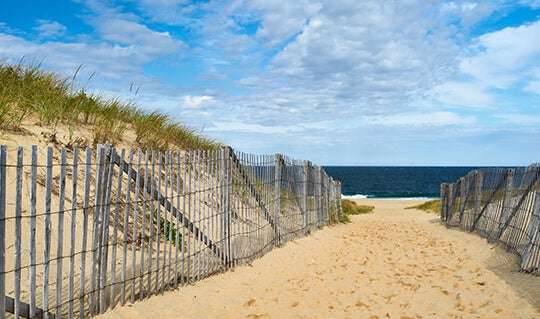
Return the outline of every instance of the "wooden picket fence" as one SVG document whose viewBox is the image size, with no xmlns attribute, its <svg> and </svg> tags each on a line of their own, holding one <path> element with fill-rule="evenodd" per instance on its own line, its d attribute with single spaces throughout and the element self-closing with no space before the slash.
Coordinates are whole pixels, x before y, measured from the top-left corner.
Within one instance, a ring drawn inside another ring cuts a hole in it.
<svg viewBox="0 0 540 319">
<path fill-rule="evenodd" d="M 282 155 L 260 156 L 234 151 L 229 147 L 214 151 L 119 151 L 109 146 L 100 146 L 95 150 L 39 148 L 9 150 L 1 145 L 0 150 L 0 318 L 83 318 L 102 313 L 111 308 L 158 294 L 250 262 L 276 247 L 338 220 L 341 213 L 341 186 L 321 168 L 308 161 L 293 160 Z"/>
<path fill-rule="evenodd" d="M 528 167 L 516 168 L 489 168 L 472 171 L 466 176 L 451 184 L 441 184 L 441 219 L 449 227 L 457 226 L 464 230 L 475 232 L 492 242 L 500 244 L 518 256 L 520 265 L 522 271 L 538 275 L 540 274 L 540 189 L 539 185 L 540 167 L 537 163 Z"/>
</svg>

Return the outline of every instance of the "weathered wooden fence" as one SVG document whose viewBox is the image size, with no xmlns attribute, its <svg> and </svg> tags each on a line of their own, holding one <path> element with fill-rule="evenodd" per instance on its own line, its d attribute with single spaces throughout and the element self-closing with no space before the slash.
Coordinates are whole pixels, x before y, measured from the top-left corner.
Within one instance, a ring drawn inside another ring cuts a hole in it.
<svg viewBox="0 0 540 319">
<path fill-rule="evenodd" d="M 518 255 L 522 271 L 540 275 L 540 189 L 539 184 L 540 166 L 536 164 L 527 167 L 506 169 L 502 168 L 489 168 L 472 171 L 452 184 L 441 184 L 441 218 L 449 227 L 458 226 L 464 230 L 475 232 L 493 242 L 501 243 L 508 250 Z"/>
<path fill-rule="evenodd" d="M 3 145 L 0 149 L 0 317 L 49 318 L 79 318 L 90 317 L 120 305 L 157 294 L 249 262 L 286 242 L 315 230 L 338 219 L 340 213 L 341 191 L 339 182 L 333 181 L 321 167 L 279 155 L 259 156 L 237 152 L 227 147 L 217 151 L 182 151 L 168 152 L 116 150 L 103 145 L 94 151 L 40 149 L 36 148 L 9 150 Z"/>
</svg>

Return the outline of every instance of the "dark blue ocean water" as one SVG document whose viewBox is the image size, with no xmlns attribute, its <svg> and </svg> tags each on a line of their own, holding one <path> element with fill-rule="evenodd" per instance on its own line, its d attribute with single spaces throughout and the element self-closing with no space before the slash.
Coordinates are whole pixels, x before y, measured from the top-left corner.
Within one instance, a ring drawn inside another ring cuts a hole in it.
<svg viewBox="0 0 540 319">
<path fill-rule="evenodd" d="M 437 198 L 440 196 L 440 184 L 454 182 L 469 172 L 479 167 L 364 167 L 326 166 L 324 168 L 329 176 L 342 182 L 342 194 L 346 196 L 352 196 L 370 198 L 420 198 L 424 199 Z"/>
</svg>

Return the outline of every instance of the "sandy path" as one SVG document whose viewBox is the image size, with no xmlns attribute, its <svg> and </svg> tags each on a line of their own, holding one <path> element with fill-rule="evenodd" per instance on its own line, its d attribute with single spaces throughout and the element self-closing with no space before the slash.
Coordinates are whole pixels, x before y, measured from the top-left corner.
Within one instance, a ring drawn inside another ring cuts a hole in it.
<svg viewBox="0 0 540 319">
<path fill-rule="evenodd" d="M 403 208 L 419 203 L 415 201 L 365 200 L 361 202 L 377 206 L 373 214 L 352 217 L 351 224 L 333 226 L 317 232 L 311 236 L 291 242 L 254 262 L 252 266 L 240 267 L 231 272 L 219 275 L 169 293 L 108 312 L 98 318 L 357 318 L 540 318 L 531 301 L 526 299 L 488 268 L 488 260 L 493 257 L 494 249 L 482 238 L 454 230 L 448 230 L 439 224 L 437 216 Z"/>
</svg>

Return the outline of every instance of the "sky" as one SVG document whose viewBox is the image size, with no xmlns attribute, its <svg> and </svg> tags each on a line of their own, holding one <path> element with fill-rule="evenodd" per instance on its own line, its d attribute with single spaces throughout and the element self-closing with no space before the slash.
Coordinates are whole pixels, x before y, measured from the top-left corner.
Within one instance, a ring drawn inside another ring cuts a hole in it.
<svg viewBox="0 0 540 319">
<path fill-rule="evenodd" d="M 384 0 L 229 0 L 189 1 L 176 0 L 50 0 L 0 0 L 0 63 L 40 63 L 46 69 L 71 78 L 80 67 L 76 77 L 78 88 L 109 97 L 117 97 L 150 112 L 159 111 L 202 134 L 243 152 L 257 154 L 283 154 L 295 159 L 306 159 L 320 165 L 493 166 L 523 166 L 540 161 L 540 0 L 445 1 L 425 0 L 388 1 Z"/>
</svg>

